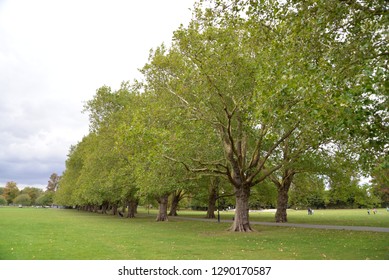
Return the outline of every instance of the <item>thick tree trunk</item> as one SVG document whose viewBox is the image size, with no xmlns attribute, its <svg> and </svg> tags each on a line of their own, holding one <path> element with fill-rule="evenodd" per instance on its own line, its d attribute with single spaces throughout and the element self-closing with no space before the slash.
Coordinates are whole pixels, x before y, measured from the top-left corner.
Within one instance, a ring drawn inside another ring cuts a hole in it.
<svg viewBox="0 0 389 280">
<path fill-rule="evenodd" d="M 172 197 L 172 201 L 170 211 L 168 215 L 169 216 L 178 216 L 177 211 L 179 203 L 182 197 L 182 190 L 177 191 L 173 192 Z"/>
<path fill-rule="evenodd" d="M 249 205 L 250 187 L 245 185 L 244 185 L 239 188 L 235 187 L 236 206 L 235 211 L 234 222 L 230 229 L 232 231 L 245 232 L 249 232 L 253 231 L 253 230 L 250 225 L 249 220 Z"/>
<path fill-rule="evenodd" d="M 127 218 L 135 218 L 136 210 L 137 210 L 138 202 L 137 200 L 129 200 L 127 203 L 128 209 Z"/>
<path fill-rule="evenodd" d="M 205 218 L 209 219 L 213 219 L 216 218 L 215 213 L 216 209 L 217 193 L 217 188 L 218 186 L 212 180 L 209 187 L 208 198 L 208 206 L 207 213 Z"/>
<path fill-rule="evenodd" d="M 286 170 L 283 175 L 282 182 L 278 184 L 277 185 L 278 194 L 277 201 L 277 209 L 275 217 L 276 222 L 279 223 L 286 223 L 287 221 L 288 196 L 288 193 L 293 180 L 294 174 L 296 174 L 292 171 L 288 170 Z"/>
<path fill-rule="evenodd" d="M 102 214 L 107 214 L 108 203 L 104 202 L 102 205 Z"/>
<path fill-rule="evenodd" d="M 283 184 L 281 184 L 278 189 L 277 205 L 277 209 L 275 217 L 276 222 L 279 223 L 286 223 L 287 221 L 287 210 L 288 198 L 288 194 L 289 188 L 285 188 L 287 187 Z"/>
<path fill-rule="evenodd" d="M 168 221 L 167 208 L 168 210 L 168 199 L 169 195 L 164 195 L 157 199 L 157 200 L 159 204 L 159 211 L 157 216 L 156 221 Z"/>
</svg>

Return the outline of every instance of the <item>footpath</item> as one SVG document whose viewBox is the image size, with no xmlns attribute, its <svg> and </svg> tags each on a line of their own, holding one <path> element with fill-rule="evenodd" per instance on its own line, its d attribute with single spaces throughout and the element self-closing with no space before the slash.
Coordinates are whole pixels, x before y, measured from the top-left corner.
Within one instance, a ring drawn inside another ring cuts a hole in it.
<svg viewBox="0 0 389 280">
<path fill-rule="evenodd" d="M 311 228 L 318 229 L 339 230 L 360 231 L 381 232 L 385 232 L 389 233 L 389 228 L 383 227 L 378 227 L 356 226 L 347 226 L 329 225 L 307 224 L 285 223 L 268 222 L 264 222 L 250 221 L 250 224 L 253 224 L 269 226 L 292 227 L 299 228 Z M 169 219 L 189 220 L 209 222 L 218 222 L 217 219 L 194 218 L 188 217 L 181 217 L 175 216 L 177 217 L 169 217 Z M 220 222 L 225 223 L 232 223 L 232 220 L 220 220 Z"/>
</svg>

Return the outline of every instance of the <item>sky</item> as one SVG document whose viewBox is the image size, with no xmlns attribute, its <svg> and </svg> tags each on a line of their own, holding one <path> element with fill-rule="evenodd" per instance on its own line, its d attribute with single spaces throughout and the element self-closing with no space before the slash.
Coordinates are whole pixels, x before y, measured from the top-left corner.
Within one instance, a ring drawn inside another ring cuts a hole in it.
<svg viewBox="0 0 389 280">
<path fill-rule="evenodd" d="M 76 144 L 88 133 L 88 114 L 82 112 L 85 102 L 92 99 L 97 89 L 105 84 L 114 90 L 119 88 L 122 81 L 130 81 L 141 77 L 138 71 L 147 61 L 150 49 L 163 43 L 170 44 L 173 31 L 181 24 L 187 25 L 191 17 L 190 9 L 196 0 L 20 0 L 0 0 L 0 187 L 4 187 L 7 181 L 15 181 L 20 189 L 26 186 L 45 188 L 50 176 L 54 172 L 61 175 L 65 168 L 65 163 L 70 146 Z"/>
</svg>

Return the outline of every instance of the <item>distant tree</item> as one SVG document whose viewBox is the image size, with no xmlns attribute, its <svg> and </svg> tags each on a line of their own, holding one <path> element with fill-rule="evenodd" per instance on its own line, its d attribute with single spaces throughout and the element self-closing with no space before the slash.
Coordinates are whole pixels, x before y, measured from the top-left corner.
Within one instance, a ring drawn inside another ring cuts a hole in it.
<svg viewBox="0 0 389 280">
<path fill-rule="evenodd" d="M 35 203 L 38 205 L 44 206 L 47 205 L 51 205 L 53 203 L 54 193 L 55 192 L 49 191 L 46 192 L 42 194 L 36 199 Z"/>
<path fill-rule="evenodd" d="M 261 184 L 253 188 L 250 198 L 250 209 L 267 208 L 274 208 L 277 204 L 277 188 L 269 181 L 263 181 Z"/>
<path fill-rule="evenodd" d="M 28 194 L 30 196 L 31 200 L 31 204 L 35 204 L 36 199 L 41 195 L 43 194 L 43 190 L 39 188 L 31 187 L 25 187 L 24 189 L 20 191 L 20 194 Z"/>
<path fill-rule="evenodd" d="M 325 177 L 310 173 L 297 173 L 293 183 L 291 187 L 289 204 L 294 208 L 298 208 L 299 209 L 307 207 L 320 208 L 324 208 L 328 202 L 327 200 L 325 188 Z"/>
<path fill-rule="evenodd" d="M 48 181 L 47 190 L 47 191 L 51 191 L 53 192 L 57 191 L 59 184 L 59 182 L 61 178 L 62 177 L 56 174 L 57 173 L 52 173 L 51 177 L 50 175 L 50 180 Z"/>
<path fill-rule="evenodd" d="M 0 195 L 0 205 L 6 205 L 7 203 L 7 201 L 4 196 Z"/>
<path fill-rule="evenodd" d="M 7 182 L 5 187 L 4 190 L 3 196 L 5 197 L 8 203 L 12 203 L 14 199 L 18 196 L 19 192 L 19 190 L 17 186 L 17 183 L 13 181 L 9 181 L 11 182 Z"/>
<path fill-rule="evenodd" d="M 17 204 L 25 206 L 30 206 L 31 204 L 31 197 L 27 194 L 21 194 L 17 196 L 13 201 L 14 204 Z"/>
<path fill-rule="evenodd" d="M 335 208 L 350 208 L 371 207 L 376 205 L 378 201 L 371 196 L 369 199 L 368 193 L 368 189 L 359 185 L 359 178 L 344 174 L 343 178 L 335 178 L 330 180 L 330 188 L 328 193 L 329 197 L 329 206 Z"/>
<path fill-rule="evenodd" d="M 4 187 L 0 187 L 0 195 L 3 195 L 4 191 Z"/>
</svg>

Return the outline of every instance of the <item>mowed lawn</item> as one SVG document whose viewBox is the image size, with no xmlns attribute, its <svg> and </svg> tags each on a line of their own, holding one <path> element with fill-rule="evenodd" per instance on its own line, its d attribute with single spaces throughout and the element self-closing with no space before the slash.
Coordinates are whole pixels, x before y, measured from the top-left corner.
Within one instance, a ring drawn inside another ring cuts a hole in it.
<svg viewBox="0 0 389 280">
<path fill-rule="evenodd" d="M 325 230 L 253 225 L 256 231 L 252 233 L 236 233 L 227 231 L 229 224 L 194 221 L 176 220 L 172 219 L 168 222 L 154 222 L 155 216 L 142 212 L 134 219 L 125 219 L 111 216 L 72 210 L 0 207 L 0 259 L 5 260 L 107 260 L 112 259 L 167 260 L 182 259 L 186 260 L 261 259 L 278 260 L 299 259 L 326 260 L 324 259 L 343 260 L 368 259 L 389 260 L 389 233 Z M 334 224 L 356 225 L 356 221 L 360 220 L 358 225 L 389 227 L 389 214 L 381 208 L 378 214 L 368 216 L 364 210 L 326 210 L 320 219 L 320 211 L 309 217 L 302 211 L 294 211 L 289 214 L 289 222 L 314 223 L 325 223 L 332 218 Z M 252 220 L 271 221 L 275 213 L 252 213 Z M 200 218 L 205 213 L 182 212 L 182 216 L 197 214 Z M 222 217 L 230 218 L 231 213 L 222 213 Z"/>
<path fill-rule="evenodd" d="M 293 210 L 289 209 L 287 213 L 289 223 L 308 224 L 334 225 L 355 226 L 389 227 L 389 212 L 385 209 L 377 209 L 377 214 L 374 214 L 371 208 L 369 216 L 366 209 L 328 209 L 324 210 L 322 209 L 314 210 L 314 215 L 308 215 L 306 210 Z M 275 222 L 275 210 L 263 211 L 250 211 L 250 221 L 269 222 Z M 205 216 L 205 212 L 195 211 L 181 211 L 180 215 L 191 217 L 203 218 Z M 232 211 L 220 211 L 220 215 L 221 219 L 233 220 L 234 212 Z"/>
</svg>

